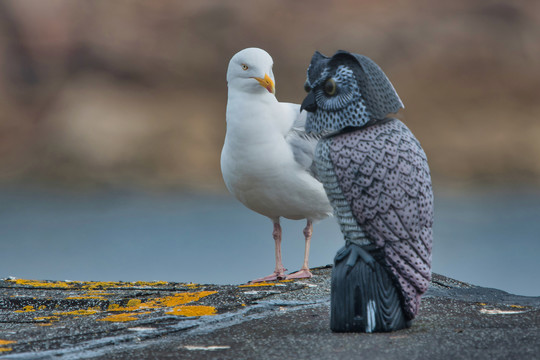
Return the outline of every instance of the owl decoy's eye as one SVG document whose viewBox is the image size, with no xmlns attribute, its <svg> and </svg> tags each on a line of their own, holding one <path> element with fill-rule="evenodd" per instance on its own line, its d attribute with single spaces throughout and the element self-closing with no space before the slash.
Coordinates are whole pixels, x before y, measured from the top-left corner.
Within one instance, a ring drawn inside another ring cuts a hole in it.
<svg viewBox="0 0 540 360">
<path fill-rule="evenodd" d="M 310 87 L 308 82 L 306 81 L 304 84 L 304 91 L 305 89 L 306 93 L 309 93 L 311 91 L 311 87 Z"/>
<path fill-rule="evenodd" d="M 335 95 L 336 91 L 336 84 L 334 80 L 334 79 L 331 78 L 327 80 L 324 85 L 324 90 L 327 95 L 331 96 Z"/>
</svg>

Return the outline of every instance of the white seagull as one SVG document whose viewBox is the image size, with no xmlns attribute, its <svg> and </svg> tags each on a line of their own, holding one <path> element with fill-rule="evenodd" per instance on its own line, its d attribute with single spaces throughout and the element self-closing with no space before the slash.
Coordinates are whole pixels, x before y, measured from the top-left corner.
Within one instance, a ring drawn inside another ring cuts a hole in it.
<svg viewBox="0 0 540 360">
<path fill-rule="evenodd" d="M 318 139 L 305 133 L 304 126 L 306 115 L 305 110 L 301 113 L 299 104 L 278 102 L 275 96 L 274 76 L 272 71 L 273 61 L 271 57 L 266 51 L 256 48 L 247 48 L 234 55 L 230 61 L 227 74 L 228 90 L 228 99 L 226 115 L 227 127 L 226 135 L 221 157 L 221 167 L 224 180 L 229 191 L 248 208 L 271 219 L 274 225 L 273 236 L 275 243 L 275 255 L 276 267 L 271 275 L 252 281 L 257 282 L 296 278 L 308 278 L 312 276 L 308 266 L 309 251 L 314 221 L 323 219 L 331 215 L 333 211 L 322 184 L 315 178 L 313 159 L 314 150 Z M 286 276 L 281 257 L 281 234 L 280 217 L 296 220 L 307 219 L 307 224 L 303 231 L 305 238 L 305 249 L 304 260 L 301 270 Z"/>
</svg>

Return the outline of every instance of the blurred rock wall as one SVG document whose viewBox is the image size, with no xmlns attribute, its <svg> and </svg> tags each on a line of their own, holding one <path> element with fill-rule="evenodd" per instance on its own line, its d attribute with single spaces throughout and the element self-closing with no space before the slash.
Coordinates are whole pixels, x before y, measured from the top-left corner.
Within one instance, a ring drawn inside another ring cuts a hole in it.
<svg viewBox="0 0 540 360">
<path fill-rule="evenodd" d="M 406 107 L 400 115 L 421 141 L 429 157 L 434 177 L 440 181 L 467 181 L 494 182 L 519 180 L 540 184 L 540 1 L 507 2 L 490 0 L 439 2 L 423 0 L 395 1 L 213 1 L 119 0 L 115 1 L 15 0 L 0 2 L 0 180 L 48 182 L 60 184 L 99 184 L 161 186 L 188 186 L 223 189 L 218 161 L 225 132 L 226 70 L 230 57 L 245 46 L 263 47 L 274 57 L 278 100 L 302 102 L 305 71 L 314 49 L 330 55 L 339 48 L 361 53 L 374 59 L 392 80 Z"/>
</svg>

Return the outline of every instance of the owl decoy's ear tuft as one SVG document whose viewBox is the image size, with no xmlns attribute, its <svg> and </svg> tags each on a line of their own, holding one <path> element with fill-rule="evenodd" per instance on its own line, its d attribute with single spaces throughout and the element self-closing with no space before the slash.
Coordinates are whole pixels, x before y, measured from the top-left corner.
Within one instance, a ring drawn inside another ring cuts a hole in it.
<svg viewBox="0 0 540 360">
<path fill-rule="evenodd" d="M 326 67 L 331 58 L 324 55 L 318 51 L 316 51 L 312 57 L 311 62 L 308 68 L 307 73 L 307 77 L 309 82 L 313 85 L 319 77 L 322 72 Z"/>
<path fill-rule="evenodd" d="M 368 57 L 358 54 L 351 53 L 340 49 L 329 61 L 333 63 L 342 63 L 345 59 L 353 61 L 359 65 L 361 71 L 356 72 L 360 89 L 366 102 L 368 108 L 375 119 L 384 119 L 389 113 L 397 113 L 400 108 L 404 108 L 403 104 L 392 84 L 380 67 Z"/>
</svg>

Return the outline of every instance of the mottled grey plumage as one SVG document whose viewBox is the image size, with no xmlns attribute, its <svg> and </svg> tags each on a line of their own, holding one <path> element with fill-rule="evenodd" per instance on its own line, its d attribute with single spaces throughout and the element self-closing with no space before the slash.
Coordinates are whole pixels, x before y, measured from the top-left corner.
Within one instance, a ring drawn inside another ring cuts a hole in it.
<svg viewBox="0 0 540 360">
<path fill-rule="evenodd" d="M 336 331 L 388 331 L 405 327 L 418 311 L 421 296 L 427 289 L 431 274 L 431 256 L 433 209 L 433 198 L 429 168 L 425 154 L 416 138 L 401 121 L 387 117 L 388 113 L 397 112 L 403 105 L 392 85 L 380 68 L 367 57 L 340 51 L 330 59 L 316 52 L 309 67 L 306 88 L 310 91 L 301 107 L 309 111 L 305 129 L 316 133 L 329 130 L 334 132 L 320 141 L 316 149 L 315 161 L 320 179 L 323 183 L 346 241 L 346 245 L 335 258 L 335 266 L 340 276 L 348 276 L 354 264 L 342 254 L 349 252 L 354 259 L 372 265 L 356 267 L 353 283 L 362 289 L 362 297 L 355 297 L 365 309 L 358 315 L 363 328 L 350 323 L 342 324 L 333 319 L 332 328 Z M 399 290 L 402 314 L 394 311 L 396 298 L 392 291 L 393 286 Z M 379 266 L 385 268 L 393 282 L 386 285 Z M 332 290 L 344 294 L 349 293 L 339 284 Z M 371 282 L 380 282 L 377 287 Z"/>
<path fill-rule="evenodd" d="M 305 127 L 306 117 L 304 111 L 295 121 L 291 129 L 286 136 L 286 142 L 290 145 L 295 161 L 301 165 L 305 169 L 318 179 L 316 166 L 313 160 L 314 156 L 314 152 L 318 141 L 322 138 L 322 134 L 306 134 Z"/>
</svg>

